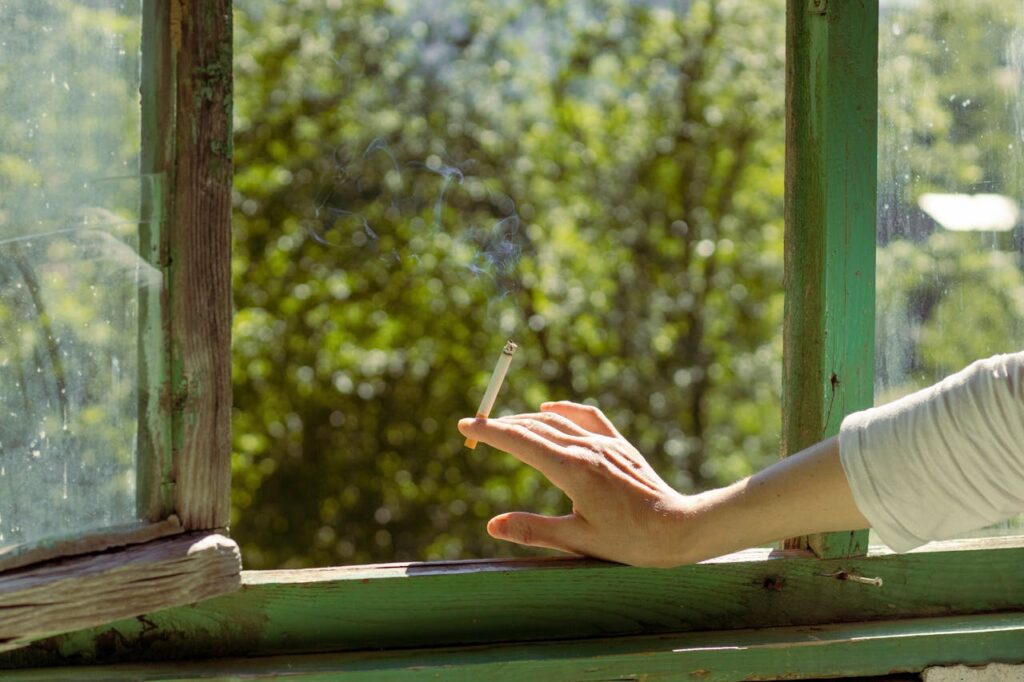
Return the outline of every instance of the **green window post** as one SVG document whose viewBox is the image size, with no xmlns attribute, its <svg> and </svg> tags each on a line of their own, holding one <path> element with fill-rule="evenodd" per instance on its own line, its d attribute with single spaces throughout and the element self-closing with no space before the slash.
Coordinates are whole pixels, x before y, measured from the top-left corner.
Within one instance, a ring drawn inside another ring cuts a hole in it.
<svg viewBox="0 0 1024 682">
<path fill-rule="evenodd" d="M 789 0 L 787 8 L 786 100 L 785 287 L 783 422 L 782 452 L 788 455 L 837 433 L 844 415 L 873 405 L 875 276 L 878 0 Z M 868 530 L 854 530 L 790 539 L 786 547 L 812 549 L 821 559 L 865 555 Z"/>
</svg>

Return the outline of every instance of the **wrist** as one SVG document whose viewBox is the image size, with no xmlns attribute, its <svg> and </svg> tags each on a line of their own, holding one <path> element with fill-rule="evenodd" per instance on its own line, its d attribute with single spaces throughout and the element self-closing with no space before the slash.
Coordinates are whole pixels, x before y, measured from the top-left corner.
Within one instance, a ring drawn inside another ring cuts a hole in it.
<svg viewBox="0 0 1024 682">
<path fill-rule="evenodd" d="M 722 555 L 743 547 L 745 529 L 737 523 L 735 516 L 737 500 L 737 483 L 729 486 L 682 497 L 677 506 L 676 521 L 673 540 L 672 565 L 692 564 Z"/>
<path fill-rule="evenodd" d="M 695 563 L 707 558 L 705 547 L 707 543 L 704 530 L 704 518 L 713 504 L 712 499 L 705 493 L 690 495 L 675 493 L 671 498 L 659 503 L 659 511 L 665 522 L 659 550 L 653 557 L 652 566 L 661 567 L 672 567 Z"/>
</svg>

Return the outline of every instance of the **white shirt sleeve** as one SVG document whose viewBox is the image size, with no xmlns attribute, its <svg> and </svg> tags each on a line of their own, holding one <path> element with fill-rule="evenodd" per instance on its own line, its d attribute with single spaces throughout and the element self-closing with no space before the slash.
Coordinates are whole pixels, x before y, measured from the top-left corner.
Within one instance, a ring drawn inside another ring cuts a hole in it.
<svg viewBox="0 0 1024 682">
<path fill-rule="evenodd" d="M 931 387 L 885 405 L 849 415 L 842 422 L 839 438 L 840 458 L 856 504 L 883 541 L 896 551 L 906 551 L 932 540 L 943 539 L 1010 518 L 1024 511 L 1024 351 L 979 361 Z"/>
</svg>

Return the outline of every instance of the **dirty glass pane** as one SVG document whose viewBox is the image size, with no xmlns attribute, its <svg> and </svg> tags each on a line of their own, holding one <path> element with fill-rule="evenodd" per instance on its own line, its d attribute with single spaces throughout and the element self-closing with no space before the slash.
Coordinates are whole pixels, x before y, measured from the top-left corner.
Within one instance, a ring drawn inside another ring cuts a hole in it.
<svg viewBox="0 0 1024 682">
<path fill-rule="evenodd" d="M 141 1 L 0 1 L 0 217 L 0 555 L 39 541 L 136 520 L 137 366 L 140 291 L 160 286 L 160 275 L 137 256 L 138 225 L 149 218 L 138 209 L 145 193 L 152 191 L 158 178 L 138 178 L 140 125 L 139 85 Z"/>
<path fill-rule="evenodd" d="M 1024 284 L 1021 203 L 1024 184 L 1024 103 L 1021 99 L 1024 68 L 1024 3 L 989 0 L 967 3 L 951 1 L 882 0 L 880 12 L 877 351 L 875 389 L 877 405 L 933 383 L 982 357 L 1024 349 Z M 982 533 L 1020 533 L 1022 527 L 1019 519 Z"/>
</svg>

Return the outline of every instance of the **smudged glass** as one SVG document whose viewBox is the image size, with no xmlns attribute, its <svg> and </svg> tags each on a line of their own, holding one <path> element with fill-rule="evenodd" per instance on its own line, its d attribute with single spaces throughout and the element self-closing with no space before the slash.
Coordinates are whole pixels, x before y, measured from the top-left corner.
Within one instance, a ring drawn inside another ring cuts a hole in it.
<svg viewBox="0 0 1024 682">
<path fill-rule="evenodd" d="M 0 0 L 0 225 L 0 554 L 9 554 L 43 541 L 136 521 L 139 309 L 140 292 L 160 290 L 161 275 L 138 256 L 139 226 L 155 217 L 142 212 L 143 198 L 159 187 L 159 177 L 139 177 L 141 2 L 137 1 L 17 2 Z"/>
<path fill-rule="evenodd" d="M 982 357 L 1024 349 L 1024 231 L 1021 214 L 1024 162 L 1024 4 L 991 0 L 970 3 L 882 0 L 880 11 L 877 272 L 876 404 L 884 403 L 936 382 Z M 1016 519 L 979 534 L 1020 533 L 1021 521 Z"/>
</svg>

